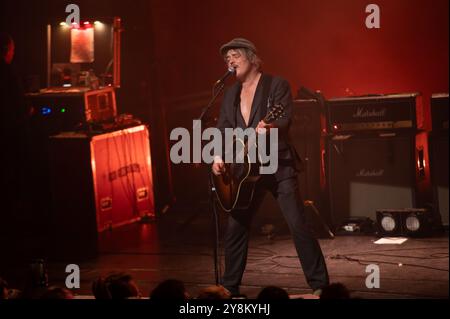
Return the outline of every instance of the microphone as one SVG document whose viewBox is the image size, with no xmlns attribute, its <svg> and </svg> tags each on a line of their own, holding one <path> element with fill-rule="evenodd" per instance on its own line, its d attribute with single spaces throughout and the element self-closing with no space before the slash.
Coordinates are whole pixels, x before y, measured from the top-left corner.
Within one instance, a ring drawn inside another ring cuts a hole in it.
<svg viewBox="0 0 450 319">
<path fill-rule="evenodd" d="M 229 67 L 227 71 L 220 79 L 215 82 L 215 86 L 217 86 L 219 84 L 224 83 L 224 82 L 228 77 L 236 72 L 235 68 L 233 67 Z"/>
</svg>

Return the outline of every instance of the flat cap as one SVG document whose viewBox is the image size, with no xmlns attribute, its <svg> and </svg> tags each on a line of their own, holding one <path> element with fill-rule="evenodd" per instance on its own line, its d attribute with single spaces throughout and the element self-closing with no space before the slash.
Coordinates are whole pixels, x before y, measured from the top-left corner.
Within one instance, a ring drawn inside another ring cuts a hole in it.
<svg viewBox="0 0 450 319">
<path fill-rule="evenodd" d="M 221 46 L 220 50 L 220 54 L 223 56 L 227 51 L 231 49 L 244 48 L 251 50 L 253 53 L 257 53 L 257 50 L 254 44 L 248 40 L 244 38 L 236 38 Z"/>
</svg>

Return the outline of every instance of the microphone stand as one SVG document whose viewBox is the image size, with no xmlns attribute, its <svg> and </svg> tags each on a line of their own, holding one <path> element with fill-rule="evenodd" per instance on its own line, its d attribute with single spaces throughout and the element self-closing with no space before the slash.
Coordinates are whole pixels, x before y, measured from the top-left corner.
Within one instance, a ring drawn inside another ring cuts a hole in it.
<svg viewBox="0 0 450 319">
<path fill-rule="evenodd" d="M 220 94 L 223 90 L 225 86 L 226 85 L 222 82 L 219 82 L 218 84 L 213 87 L 213 92 L 212 97 L 208 104 L 205 108 L 203 108 L 202 112 L 199 118 L 198 119 L 202 124 L 203 120 L 203 119 L 206 114 L 213 105 L 215 101 Z"/>
<path fill-rule="evenodd" d="M 219 261 L 220 257 L 219 250 L 219 240 L 219 218 L 215 201 L 215 189 L 212 183 L 212 179 L 210 177 L 211 172 L 209 172 L 208 184 L 209 186 L 208 191 L 210 211 L 213 217 L 214 235 L 214 249 L 213 247 L 214 261 L 215 281 L 216 285 L 220 285 L 220 280 Z M 203 109 L 201 114 L 198 119 L 200 124 L 203 124 L 203 119 L 209 110 L 210 110 L 217 98 L 223 90 L 225 86 L 224 82 L 220 82 L 214 85 L 212 93 L 212 97 L 207 106 Z"/>
</svg>

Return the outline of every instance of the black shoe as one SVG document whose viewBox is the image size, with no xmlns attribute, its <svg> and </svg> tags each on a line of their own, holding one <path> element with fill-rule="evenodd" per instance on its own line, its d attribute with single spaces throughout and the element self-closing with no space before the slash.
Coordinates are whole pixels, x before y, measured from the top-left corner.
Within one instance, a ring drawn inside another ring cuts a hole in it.
<svg viewBox="0 0 450 319">
<path fill-rule="evenodd" d="M 231 296 L 233 296 L 240 295 L 239 288 L 237 287 L 231 287 L 223 286 L 230 292 Z"/>
</svg>

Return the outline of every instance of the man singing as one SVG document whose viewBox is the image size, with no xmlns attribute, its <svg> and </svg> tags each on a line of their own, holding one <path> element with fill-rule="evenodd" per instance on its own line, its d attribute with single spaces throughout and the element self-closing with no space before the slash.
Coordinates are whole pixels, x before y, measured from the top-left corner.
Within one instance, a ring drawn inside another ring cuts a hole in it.
<svg viewBox="0 0 450 319">
<path fill-rule="evenodd" d="M 321 288 L 329 284 L 328 272 L 322 252 L 318 242 L 312 235 L 306 224 L 303 204 L 298 189 L 296 163 L 298 157 L 294 149 L 289 142 L 288 134 L 292 113 L 292 99 L 290 87 L 287 81 L 279 77 L 263 73 L 261 69 L 261 60 L 253 43 L 243 38 L 235 38 L 221 47 L 220 52 L 229 68 L 234 68 L 237 82 L 226 91 L 223 100 L 217 126 L 223 133 L 226 128 L 254 128 L 258 132 L 265 132 L 269 135 L 271 129 L 277 128 L 279 137 L 278 142 L 278 167 L 275 173 L 270 175 L 262 175 L 258 183 L 256 194 L 250 207 L 245 210 L 234 211 L 229 215 L 225 239 L 225 270 L 222 284 L 233 294 L 239 294 L 239 288 L 246 265 L 249 235 L 251 220 L 263 198 L 265 191 L 270 191 L 277 201 L 291 232 L 299 259 L 305 276 L 308 283 L 315 293 L 319 293 Z M 274 105 L 279 104 L 284 106 L 285 116 L 269 124 L 261 121 L 266 115 L 270 104 Z M 222 158 L 216 156 L 212 169 L 214 175 L 222 175 L 226 169 Z"/>
</svg>

